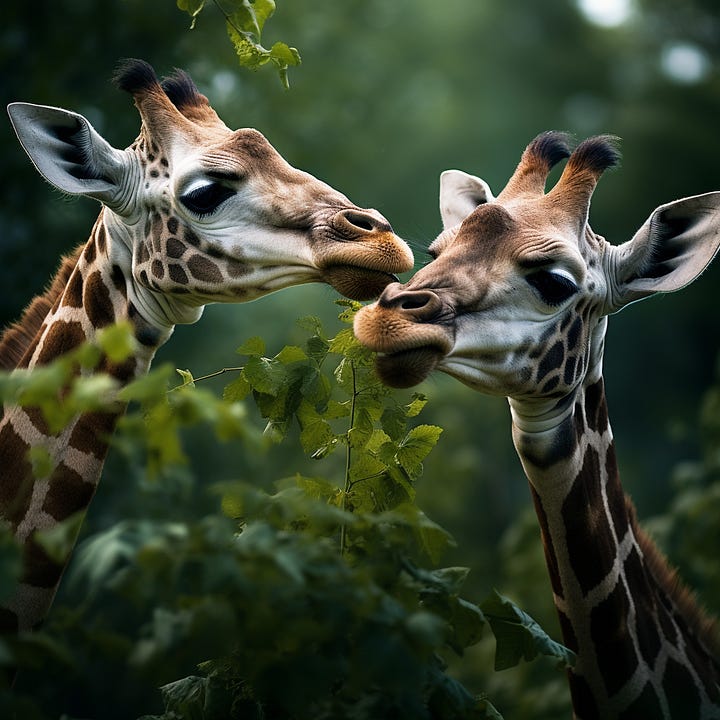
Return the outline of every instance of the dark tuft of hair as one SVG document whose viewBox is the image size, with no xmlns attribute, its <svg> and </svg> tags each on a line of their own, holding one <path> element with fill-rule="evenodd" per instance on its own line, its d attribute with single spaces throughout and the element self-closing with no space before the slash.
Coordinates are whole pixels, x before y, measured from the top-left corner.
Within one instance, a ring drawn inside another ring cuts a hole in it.
<svg viewBox="0 0 720 720">
<path fill-rule="evenodd" d="M 115 85 L 124 91 L 133 94 L 146 90 L 158 85 L 158 79 L 152 66 L 148 63 L 142 60 L 129 58 L 120 62 L 114 74 L 113 79 Z"/>
<path fill-rule="evenodd" d="M 572 164 L 591 170 L 598 174 L 607 169 L 616 167 L 620 164 L 621 156 L 619 148 L 620 138 L 612 135 L 599 135 L 587 139 L 578 145 L 572 155 Z"/>
<path fill-rule="evenodd" d="M 562 160 L 569 157 L 571 153 L 570 144 L 570 137 L 567 133 L 556 131 L 547 131 L 537 136 L 529 145 L 526 152 L 530 153 L 547 164 L 548 168 L 552 168 Z"/>
<path fill-rule="evenodd" d="M 199 105 L 203 103 L 203 97 L 199 92 L 196 86 L 188 73 L 180 69 L 175 69 L 173 75 L 162 79 L 161 86 L 172 103 L 179 109 Z"/>
</svg>

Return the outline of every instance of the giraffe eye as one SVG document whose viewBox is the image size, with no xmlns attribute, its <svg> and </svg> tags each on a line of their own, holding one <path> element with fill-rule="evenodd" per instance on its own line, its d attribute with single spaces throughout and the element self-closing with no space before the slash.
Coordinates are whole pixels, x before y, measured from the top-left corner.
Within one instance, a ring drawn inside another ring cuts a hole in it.
<svg viewBox="0 0 720 720">
<path fill-rule="evenodd" d="M 223 184 L 213 182 L 208 184 L 203 184 L 188 191 L 180 197 L 180 202 L 189 210 L 196 215 L 201 217 L 209 215 L 216 211 L 222 203 L 235 194 L 235 190 Z"/>
<path fill-rule="evenodd" d="M 578 287 L 573 280 L 564 274 L 545 270 L 541 270 L 530 274 L 525 278 L 531 286 L 537 290 L 542 300 L 547 304 L 551 306 L 555 306 L 559 305 L 568 299 L 578 291 Z"/>
</svg>

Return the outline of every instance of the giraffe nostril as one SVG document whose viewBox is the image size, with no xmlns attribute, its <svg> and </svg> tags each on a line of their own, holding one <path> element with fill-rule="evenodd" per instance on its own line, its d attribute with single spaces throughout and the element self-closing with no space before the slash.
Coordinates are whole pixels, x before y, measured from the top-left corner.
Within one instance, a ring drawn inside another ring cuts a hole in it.
<svg viewBox="0 0 720 720">
<path fill-rule="evenodd" d="M 358 210 L 344 210 L 337 214 L 339 218 L 350 229 L 356 231 L 361 231 L 362 233 L 381 232 L 388 232 L 392 231 L 390 224 L 384 218 L 378 217 L 372 214 Z"/>
<path fill-rule="evenodd" d="M 404 310 L 414 310 L 419 309 L 425 307 L 428 303 L 428 297 L 419 297 L 411 296 L 402 299 L 400 303 L 400 308 Z"/>
<path fill-rule="evenodd" d="M 394 284 L 388 286 L 378 300 L 380 306 L 402 312 L 424 321 L 436 316 L 442 310 L 442 302 L 436 293 L 428 290 L 404 290 L 400 284 Z"/>
</svg>

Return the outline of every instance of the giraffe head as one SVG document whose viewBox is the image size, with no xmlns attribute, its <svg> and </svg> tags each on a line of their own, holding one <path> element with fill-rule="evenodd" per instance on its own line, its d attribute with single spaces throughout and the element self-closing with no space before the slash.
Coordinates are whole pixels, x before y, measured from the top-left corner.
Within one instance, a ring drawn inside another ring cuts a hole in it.
<svg viewBox="0 0 720 720">
<path fill-rule="evenodd" d="M 114 251 L 132 269 L 133 293 L 142 307 L 171 323 L 194 321 L 205 303 L 247 301 L 286 286 L 313 281 L 326 281 L 343 294 L 358 300 L 376 296 L 395 274 L 412 268 L 412 253 L 379 212 L 358 208 L 342 194 L 312 176 L 289 165 L 258 131 L 250 129 L 229 130 L 185 72 L 179 71 L 160 83 L 149 64 L 132 59 L 122 65 L 115 79 L 120 88 L 132 94 L 143 124 L 137 140 L 125 150 L 114 149 L 81 115 L 61 109 L 15 102 L 7 108 L 20 141 L 40 173 L 61 191 L 98 198 L 106 207 L 105 220 L 114 238 L 123 238 Z"/>
<path fill-rule="evenodd" d="M 657 208 L 631 240 L 615 247 L 593 232 L 587 223 L 590 200 L 601 172 L 617 164 L 619 157 L 614 138 L 604 136 L 587 139 L 571 153 L 566 135 L 545 132 L 528 145 L 513 176 L 496 199 L 482 180 L 453 170 L 441 176 L 440 207 L 445 229 L 428 249 L 433 260 L 403 285 L 396 283 L 387 286 L 376 303 L 363 309 L 355 318 L 356 337 L 379 354 L 376 366 L 381 377 L 389 386 L 412 386 L 438 369 L 481 391 L 521 400 L 557 403 L 573 394 L 589 374 L 600 372 L 606 316 L 633 302 L 656 293 L 677 290 L 695 279 L 712 259 L 720 244 L 720 192 L 680 200 Z M 551 167 L 568 157 L 559 181 L 546 193 L 545 184 Z"/>
</svg>

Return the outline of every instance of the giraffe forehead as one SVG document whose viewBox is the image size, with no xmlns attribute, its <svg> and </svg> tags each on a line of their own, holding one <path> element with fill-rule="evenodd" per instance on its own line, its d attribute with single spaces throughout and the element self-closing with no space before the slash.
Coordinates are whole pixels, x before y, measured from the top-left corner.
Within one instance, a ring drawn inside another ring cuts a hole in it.
<svg viewBox="0 0 720 720">
<path fill-rule="evenodd" d="M 456 236 L 442 240 L 437 244 L 456 246 L 473 265 L 487 271 L 496 270 L 512 271 L 518 268 L 529 270 L 541 266 L 564 265 L 579 282 L 584 278 L 586 264 L 580 250 L 577 238 L 568 233 L 563 224 L 541 208 L 531 207 L 525 205 L 505 207 L 495 203 L 479 208 L 463 223 Z"/>
</svg>

